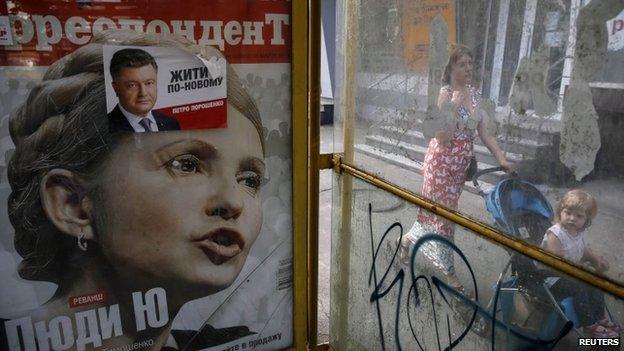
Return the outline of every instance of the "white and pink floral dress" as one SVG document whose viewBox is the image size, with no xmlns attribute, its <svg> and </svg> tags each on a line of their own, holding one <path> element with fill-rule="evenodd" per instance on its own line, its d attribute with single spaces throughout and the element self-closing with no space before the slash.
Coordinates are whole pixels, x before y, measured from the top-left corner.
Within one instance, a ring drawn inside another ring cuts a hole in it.
<svg viewBox="0 0 624 351">
<path fill-rule="evenodd" d="M 451 142 L 452 146 L 448 147 L 438 142 L 436 138 L 431 138 L 424 160 L 422 195 L 451 209 L 455 210 L 458 206 L 458 201 L 464 187 L 466 172 L 473 154 L 473 141 L 475 137 L 475 130 L 466 126 L 471 113 L 466 109 L 461 107 L 457 109 L 459 121 Z M 450 221 L 425 210 L 420 210 L 418 216 L 418 222 L 438 234 L 442 235 L 451 240 L 454 238 L 454 224 Z M 437 251 L 438 261 L 436 265 L 446 273 L 454 273 L 452 250 L 440 244 Z M 469 86 L 473 111 L 476 107 L 479 100 L 479 94 L 474 88 Z M 451 87 L 447 85 L 441 88 L 441 93 L 452 95 Z"/>
</svg>

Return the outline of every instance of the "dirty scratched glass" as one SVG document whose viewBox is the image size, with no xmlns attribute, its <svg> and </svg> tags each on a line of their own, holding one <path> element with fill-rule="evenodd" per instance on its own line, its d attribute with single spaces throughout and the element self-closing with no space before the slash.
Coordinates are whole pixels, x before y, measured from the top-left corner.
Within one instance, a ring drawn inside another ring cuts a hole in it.
<svg viewBox="0 0 624 351">
<path fill-rule="evenodd" d="M 458 228 L 454 244 L 439 235 L 423 231 L 419 240 L 412 240 L 407 234 L 419 209 L 397 197 L 362 181 L 345 174 L 335 176 L 334 198 L 334 215 L 332 223 L 332 252 L 330 344 L 337 350 L 435 350 L 451 348 L 455 350 L 567 350 L 576 349 L 584 329 L 580 326 L 608 312 L 615 322 L 624 318 L 624 302 L 568 277 L 559 276 L 559 280 L 590 293 L 596 300 L 595 309 L 574 309 L 572 302 L 555 284 L 549 287 L 547 282 L 536 277 L 556 277 L 557 273 L 536 265 L 529 259 L 502 248 L 463 228 Z M 464 293 L 449 289 L 437 266 L 444 260 L 438 253 L 445 251 L 453 255 L 455 271 L 464 287 Z M 348 182 L 353 183 L 350 197 L 341 197 L 340 188 Z M 562 314 L 558 311 L 553 299 L 561 302 Z"/>
<path fill-rule="evenodd" d="M 355 98 L 354 164 L 393 183 L 540 246 L 550 226 L 560 224 L 574 238 L 582 236 L 595 255 L 579 257 L 549 248 L 560 256 L 579 264 L 586 263 L 612 279 L 623 281 L 620 235 L 624 226 L 624 132 L 622 128 L 624 107 L 624 3 L 618 0 L 595 1 L 573 0 L 549 1 L 386 0 L 382 1 L 363 0 L 349 6 L 357 15 L 356 25 L 345 25 L 348 12 L 344 6 L 337 8 L 336 106 L 345 103 L 343 94 L 353 86 Z M 413 216 L 408 229 L 414 224 L 422 225 L 452 240 L 458 229 L 431 216 Z M 335 138 L 339 146 L 343 133 L 344 110 L 336 108 Z M 562 213 L 574 209 L 586 217 L 572 229 Z M 478 174 L 476 185 L 472 180 L 469 169 L 484 170 L 501 166 L 505 169 Z M 347 55 L 343 46 L 348 42 L 356 44 L 355 54 Z M 355 67 L 354 81 L 347 80 L 348 67 Z M 495 207 L 486 207 L 488 194 Z M 602 260 L 610 263 L 608 268 L 600 264 Z"/>
<path fill-rule="evenodd" d="M 624 3 L 618 0 L 509 1 L 364 0 L 337 7 L 335 152 L 341 152 L 351 131 L 354 136 L 354 166 L 550 251 L 560 257 L 622 282 L 624 270 L 620 237 L 624 223 L 624 146 L 621 127 L 624 105 Z M 558 274 L 481 238 L 477 235 L 369 185 L 343 174 L 335 179 L 332 257 L 330 343 L 337 349 L 491 349 L 502 350 L 535 349 L 582 349 L 583 337 L 616 338 L 621 331 L 623 301 Z M 453 297 L 446 284 L 469 298 Z"/>
</svg>

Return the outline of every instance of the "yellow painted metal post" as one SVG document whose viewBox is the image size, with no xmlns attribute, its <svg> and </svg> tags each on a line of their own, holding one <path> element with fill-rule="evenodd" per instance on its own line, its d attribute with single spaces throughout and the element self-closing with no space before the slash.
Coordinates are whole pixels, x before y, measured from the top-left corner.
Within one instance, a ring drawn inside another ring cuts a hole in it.
<svg viewBox="0 0 624 351">
<path fill-rule="evenodd" d="M 337 268 L 333 284 L 332 295 L 333 304 L 338 305 L 336 313 L 330 320 L 331 325 L 330 330 L 336 330 L 336 336 L 334 348 L 339 349 L 346 347 L 349 321 L 348 317 L 350 256 L 351 240 L 352 183 L 352 178 L 348 176 L 342 176 L 340 186 L 340 197 L 341 219 L 339 237 L 335 239 L 334 252 L 340 254 L 340 263 Z M 342 86 L 340 106 L 340 114 L 344 121 L 343 129 L 344 157 L 345 162 L 353 163 L 354 155 L 356 72 L 357 62 L 359 7 L 359 0 L 345 1 L 343 15 L 343 33 L 342 44 L 344 80 Z"/>
<path fill-rule="evenodd" d="M 308 195 L 308 98 L 308 50 L 307 46 L 308 38 L 308 5 L 307 0 L 292 0 L 292 133 L 293 207 L 292 219 L 293 223 L 293 297 L 294 349 L 299 350 L 306 350 L 308 343 L 308 286 L 307 271 L 308 253 L 307 239 L 308 229 L 307 225 Z"/>
</svg>

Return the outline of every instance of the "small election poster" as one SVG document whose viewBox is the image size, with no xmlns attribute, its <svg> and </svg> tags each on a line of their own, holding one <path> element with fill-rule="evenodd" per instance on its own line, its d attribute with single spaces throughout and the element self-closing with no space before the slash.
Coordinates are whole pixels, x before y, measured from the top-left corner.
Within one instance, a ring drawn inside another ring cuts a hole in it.
<svg viewBox="0 0 624 351">
<path fill-rule="evenodd" d="M 132 130 L 136 132 L 190 129 L 227 128 L 227 96 L 226 63 L 225 58 L 216 56 L 206 59 L 177 48 L 115 46 L 103 45 L 103 57 L 108 116 L 111 130 L 115 131 Z"/>
<path fill-rule="evenodd" d="M 204 1 L 98 0 L 63 1 L 44 0 L 20 2 L 0 1 L 0 180 L 0 350 L 115 350 L 280 350 L 293 346 L 292 162 L 291 63 L 291 1 L 213 0 L 208 7 Z"/>
</svg>

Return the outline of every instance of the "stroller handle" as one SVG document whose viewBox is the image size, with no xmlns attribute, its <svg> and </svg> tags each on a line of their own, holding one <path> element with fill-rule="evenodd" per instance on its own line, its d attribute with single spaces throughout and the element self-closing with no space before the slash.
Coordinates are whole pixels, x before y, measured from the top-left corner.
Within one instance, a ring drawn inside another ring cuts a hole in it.
<svg viewBox="0 0 624 351">
<path fill-rule="evenodd" d="M 485 196 L 485 194 L 481 188 L 479 182 L 478 183 L 478 178 L 486 174 L 496 172 L 503 171 L 507 170 L 504 167 L 500 166 L 496 167 L 486 168 L 485 169 L 479 170 L 475 173 L 472 179 L 473 184 L 478 191 L 479 195 L 484 196 Z M 511 173 L 512 176 L 517 176 L 517 172 L 513 171 Z"/>
</svg>

